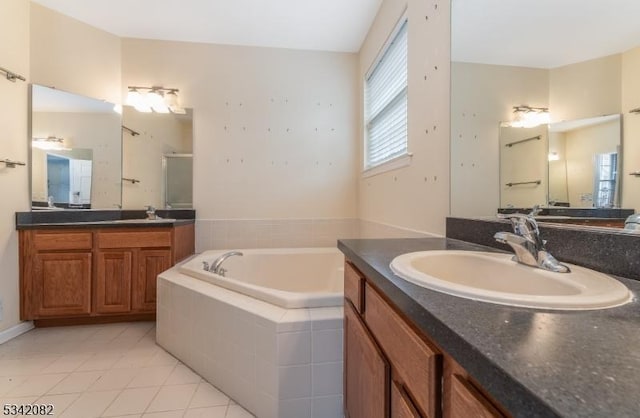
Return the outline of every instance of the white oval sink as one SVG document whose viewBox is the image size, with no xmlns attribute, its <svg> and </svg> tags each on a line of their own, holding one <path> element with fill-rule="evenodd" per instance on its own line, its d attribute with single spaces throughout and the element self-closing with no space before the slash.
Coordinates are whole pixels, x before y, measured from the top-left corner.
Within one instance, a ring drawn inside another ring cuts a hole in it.
<svg viewBox="0 0 640 418">
<path fill-rule="evenodd" d="M 607 275 L 569 263 L 571 273 L 556 273 L 520 264 L 512 260 L 512 254 L 464 251 L 425 251 L 404 254 L 397 257 L 390 264 L 392 271 L 400 277 L 419 286 L 460 297 L 499 304 L 522 307 L 567 310 L 583 310 L 609 308 L 622 305 L 632 300 L 633 294 L 619 281 Z"/>
</svg>

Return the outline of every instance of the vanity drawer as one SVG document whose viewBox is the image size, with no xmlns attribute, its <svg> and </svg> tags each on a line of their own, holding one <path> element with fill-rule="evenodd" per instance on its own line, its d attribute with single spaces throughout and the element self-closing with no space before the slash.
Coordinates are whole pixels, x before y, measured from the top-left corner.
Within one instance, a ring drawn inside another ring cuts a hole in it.
<svg viewBox="0 0 640 418">
<path fill-rule="evenodd" d="M 363 302 L 364 278 L 351 263 L 347 261 L 344 267 L 344 297 L 352 302 L 359 314 L 362 314 L 364 309 Z"/>
<path fill-rule="evenodd" d="M 38 231 L 33 234 L 34 247 L 36 251 L 74 250 L 86 250 L 92 248 L 92 232 L 42 232 Z"/>
<path fill-rule="evenodd" d="M 365 285 L 365 321 L 392 365 L 394 374 L 403 385 L 415 401 L 417 406 L 426 417 L 433 418 L 440 416 L 441 373 L 442 367 L 442 356 L 440 352 L 429 345 L 413 331 L 405 321 L 392 309 L 372 287 Z"/>
<path fill-rule="evenodd" d="M 168 230 L 156 231 L 117 232 L 102 232 L 98 233 L 98 248 L 102 249 L 117 248 L 142 248 L 171 247 L 171 231 L 167 229 Z"/>
</svg>

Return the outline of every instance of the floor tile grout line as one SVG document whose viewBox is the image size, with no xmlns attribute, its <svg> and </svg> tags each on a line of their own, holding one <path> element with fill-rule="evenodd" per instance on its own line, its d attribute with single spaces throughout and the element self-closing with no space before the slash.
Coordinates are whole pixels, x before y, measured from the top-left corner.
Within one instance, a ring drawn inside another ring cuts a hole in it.
<svg viewBox="0 0 640 418">
<path fill-rule="evenodd" d="M 187 402 L 187 406 L 184 411 L 183 416 L 183 418 L 186 413 L 186 412 L 189 408 L 202 383 L 203 382 L 198 382 L 195 390 L 190 398 L 188 404 Z"/>
<path fill-rule="evenodd" d="M 161 385 L 160 385 L 158 390 L 151 401 L 149 403 L 141 415 L 143 415 L 147 412 L 149 408 L 153 403 L 159 394 L 161 390 L 161 388 L 165 385 L 163 384 Z M 165 380 L 166 381 L 173 372 L 179 363 L 179 362 L 176 364 L 175 364 L 171 371 L 167 376 Z"/>
<path fill-rule="evenodd" d="M 75 395 L 79 395 L 74 400 L 65 407 L 62 411 L 54 410 L 55 415 L 59 416 L 60 415 L 70 407 L 81 396 L 82 392 L 78 393 L 64 394 L 51 395 L 45 394 L 41 396 L 34 401 L 34 404 L 39 404 L 41 403 L 39 401 L 43 398 L 47 396 L 58 396 Z"/>
</svg>

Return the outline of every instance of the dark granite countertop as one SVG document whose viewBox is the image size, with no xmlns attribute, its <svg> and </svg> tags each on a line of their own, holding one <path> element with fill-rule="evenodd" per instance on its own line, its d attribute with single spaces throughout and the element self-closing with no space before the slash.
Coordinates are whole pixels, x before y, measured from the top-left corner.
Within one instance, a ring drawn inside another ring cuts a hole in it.
<svg viewBox="0 0 640 418">
<path fill-rule="evenodd" d="M 163 219 L 152 221 L 146 220 L 146 212 L 142 210 L 67 210 L 20 212 L 16 213 L 16 230 L 35 229 L 88 228 L 129 228 L 152 227 L 171 227 L 195 223 L 195 210 L 188 210 L 178 209 L 176 210 L 157 210 L 156 214 Z"/>
<path fill-rule="evenodd" d="M 636 300 L 622 307 L 591 311 L 557 311 L 519 308 L 475 301 L 448 295 L 417 286 L 394 275 L 389 268 L 390 261 L 398 255 L 409 252 L 431 250 L 467 250 L 496 251 L 495 249 L 448 238 L 423 238 L 417 239 L 339 240 L 338 247 L 395 305 L 417 327 L 427 334 L 444 350 L 456 359 L 490 394 L 516 417 L 640 417 L 640 330 L 640 305 Z M 640 291 L 640 282 L 617 277 L 637 295 Z"/>
<path fill-rule="evenodd" d="M 91 221 L 48 223 L 38 223 L 19 225 L 15 226 L 17 230 L 37 229 L 61 229 L 68 228 L 72 229 L 85 228 L 119 228 L 164 227 L 172 227 L 196 223 L 195 220 L 181 219 L 173 219 L 150 222 L 143 219 L 139 220 L 128 220 L 124 222 L 117 220 Z"/>
</svg>

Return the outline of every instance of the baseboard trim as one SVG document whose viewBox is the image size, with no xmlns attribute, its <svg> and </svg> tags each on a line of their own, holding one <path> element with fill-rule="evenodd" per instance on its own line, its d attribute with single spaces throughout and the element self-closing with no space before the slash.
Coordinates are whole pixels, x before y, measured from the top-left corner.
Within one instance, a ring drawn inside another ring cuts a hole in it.
<svg viewBox="0 0 640 418">
<path fill-rule="evenodd" d="M 18 324 L 5 330 L 0 332 L 0 345 L 30 330 L 34 328 L 34 325 L 32 321 L 26 321 Z"/>
</svg>

